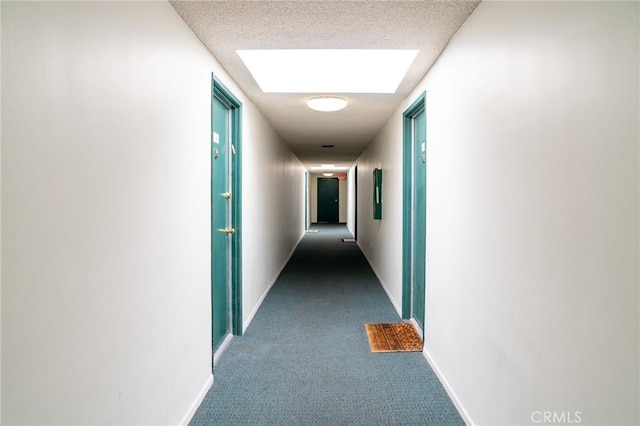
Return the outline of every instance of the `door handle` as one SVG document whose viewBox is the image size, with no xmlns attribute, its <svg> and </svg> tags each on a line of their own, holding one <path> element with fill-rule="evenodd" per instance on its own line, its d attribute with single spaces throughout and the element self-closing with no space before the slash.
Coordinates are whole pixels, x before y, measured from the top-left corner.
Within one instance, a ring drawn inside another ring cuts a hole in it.
<svg viewBox="0 0 640 426">
<path fill-rule="evenodd" d="M 219 232 L 223 232 L 229 235 L 235 233 L 235 229 L 233 228 L 226 228 L 222 229 L 218 229 Z"/>
</svg>

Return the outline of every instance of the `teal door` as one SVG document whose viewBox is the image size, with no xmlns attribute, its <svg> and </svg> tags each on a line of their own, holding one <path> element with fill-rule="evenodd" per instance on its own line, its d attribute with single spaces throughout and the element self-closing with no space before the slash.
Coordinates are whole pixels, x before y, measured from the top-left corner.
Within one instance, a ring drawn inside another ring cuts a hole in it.
<svg viewBox="0 0 640 426">
<path fill-rule="evenodd" d="M 403 284 L 402 317 L 406 319 L 414 318 L 424 332 L 425 308 L 426 251 L 426 93 L 424 93 L 403 113 Z"/>
<path fill-rule="evenodd" d="M 212 210 L 212 335 L 214 352 L 230 332 L 231 302 L 231 287 L 230 283 L 231 273 L 231 240 L 232 236 L 231 215 L 231 189 L 230 126 L 230 109 L 220 100 L 214 97 L 212 103 L 212 180 L 211 184 Z"/>
<path fill-rule="evenodd" d="M 339 180 L 336 178 L 318 178 L 317 193 L 317 221 L 327 223 L 339 223 L 339 205 L 338 201 L 339 193 Z"/>
<path fill-rule="evenodd" d="M 426 114 L 424 110 L 413 118 L 413 181 L 413 222 L 412 239 L 413 243 L 412 256 L 413 260 L 412 301 L 412 315 L 423 328 L 425 303 L 426 247 Z"/>
</svg>

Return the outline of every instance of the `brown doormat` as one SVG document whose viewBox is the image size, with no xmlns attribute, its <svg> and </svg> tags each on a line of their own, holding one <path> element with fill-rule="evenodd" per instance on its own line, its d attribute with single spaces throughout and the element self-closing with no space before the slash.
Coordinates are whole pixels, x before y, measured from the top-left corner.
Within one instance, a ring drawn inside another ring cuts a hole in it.
<svg viewBox="0 0 640 426">
<path fill-rule="evenodd" d="M 417 352 L 422 351 L 423 345 L 422 339 L 411 323 L 378 323 L 376 324 L 365 324 L 365 328 L 368 336 L 372 352 Z"/>
</svg>

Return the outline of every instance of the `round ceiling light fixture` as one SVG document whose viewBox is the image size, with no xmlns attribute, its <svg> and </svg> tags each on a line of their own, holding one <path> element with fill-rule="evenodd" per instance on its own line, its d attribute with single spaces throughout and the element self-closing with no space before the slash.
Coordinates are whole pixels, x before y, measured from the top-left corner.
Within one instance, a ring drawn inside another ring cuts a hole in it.
<svg viewBox="0 0 640 426">
<path fill-rule="evenodd" d="M 312 109 L 317 111 L 326 112 L 332 112 L 340 110 L 345 108 L 347 104 L 346 99 L 340 97 L 328 96 L 322 96 L 318 97 L 311 98 L 307 100 L 307 106 Z"/>
</svg>

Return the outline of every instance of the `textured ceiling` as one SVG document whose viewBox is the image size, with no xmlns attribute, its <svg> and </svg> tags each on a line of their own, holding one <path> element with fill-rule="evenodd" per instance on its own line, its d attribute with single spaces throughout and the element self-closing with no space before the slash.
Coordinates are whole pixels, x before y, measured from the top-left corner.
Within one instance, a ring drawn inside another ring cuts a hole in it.
<svg viewBox="0 0 640 426">
<path fill-rule="evenodd" d="M 258 108 L 283 139 L 308 168 L 323 163 L 348 166 L 353 163 L 383 125 L 424 76 L 454 34 L 476 7 L 480 1 L 431 0 L 417 1 L 230 1 L 171 1 L 172 6 Z M 262 92 L 236 53 L 238 49 L 416 49 L 420 52 L 395 94 L 336 94 L 348 99 L 348 108 L 338 112 L 322 113 L 307 109 L 305 102 L 312 94 L 266 94 Z M 335 148 L 321 148 L 328 144 Z"/>
</svg>

